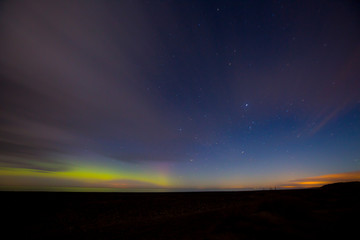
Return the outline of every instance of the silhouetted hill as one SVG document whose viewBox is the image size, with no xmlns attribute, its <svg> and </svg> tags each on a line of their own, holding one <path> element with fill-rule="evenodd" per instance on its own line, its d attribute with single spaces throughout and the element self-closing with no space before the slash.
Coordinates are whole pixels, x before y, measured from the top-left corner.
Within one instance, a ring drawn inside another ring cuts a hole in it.
<svg viewBox="0 0 360 240">
<path fill-rule="evenodd" d="M 338 191 L 345 192 L 343 191 L 350 192 L 354 191 L 356 192 L 360 191 L 360 183 L 359 181 L 355 181 L 353 182 L 341 182 L 329 184 L 322 186 L 321 189 L 328 191 Z"/>
</svg>

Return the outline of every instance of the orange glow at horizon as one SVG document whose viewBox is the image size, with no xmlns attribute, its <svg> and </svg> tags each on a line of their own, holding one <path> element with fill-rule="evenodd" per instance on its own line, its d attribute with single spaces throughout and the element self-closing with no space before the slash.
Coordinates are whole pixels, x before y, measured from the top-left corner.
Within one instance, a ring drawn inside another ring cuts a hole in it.
<svg viewBox="0 0 360 240">
<path fill-rule="evenodd" d="M 296 180 L 290 181 L 290 184 L 284 185 L 280 187 L 284 188 L 304 188 L 319 187 L 323 185 L 339 182 L 343 182 L 360 181 L 360 171 L 354 171 L 352 172 L 338 173 L 334 174 L 330 174 L 318 176 L 305 178 Z"/>
</svg>

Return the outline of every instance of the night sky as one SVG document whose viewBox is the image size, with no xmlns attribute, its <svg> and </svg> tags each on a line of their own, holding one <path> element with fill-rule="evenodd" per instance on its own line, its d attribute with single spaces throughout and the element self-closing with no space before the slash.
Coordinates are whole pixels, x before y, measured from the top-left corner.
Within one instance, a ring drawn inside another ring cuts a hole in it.
<svg viewBox="0 0 360 240">
<path fill-rule="evenodd" d="M 318 186 L 330 182 L 360 180 L 360 1 L 174 1 L 1 1 L 0 9 L 0 189 L 35 189 L 121 191 L 161 191 L 203 189 L 289 188 Z"/>
</svg>

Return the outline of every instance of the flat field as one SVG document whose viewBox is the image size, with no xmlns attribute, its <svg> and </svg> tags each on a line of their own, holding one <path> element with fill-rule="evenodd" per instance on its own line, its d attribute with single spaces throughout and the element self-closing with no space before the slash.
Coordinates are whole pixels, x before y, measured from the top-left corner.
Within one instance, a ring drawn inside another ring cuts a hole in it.
<svg viewBox="0 0 360 240">
<path fill-rule="evenodd" d="M 3 233 L 10 232 L 13 240 L 21 235 L 29 239 L 35 238 L 40 239 L 270 239 L 349 239 L 358 235 L 360 210 L 360 190 L 358 182 L 350 184 L 334 185 L 316 189 L 236 192 L 202 192 L 180 193 L 86 193 L 52 192 L 0 192 L 2 204 L 2 218 L 6 223 L 2 225 Z"/>
</svg>

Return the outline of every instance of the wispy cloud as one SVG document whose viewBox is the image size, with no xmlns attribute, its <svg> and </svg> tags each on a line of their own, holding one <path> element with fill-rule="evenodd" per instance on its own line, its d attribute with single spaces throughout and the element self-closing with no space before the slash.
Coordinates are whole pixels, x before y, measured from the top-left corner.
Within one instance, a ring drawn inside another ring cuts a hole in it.
<svg viewBox="0 0 360 240">
<path fill-rule="evenodd" d="M 157 33 L 141 6 L 135 3 L 89 3 L 85 1 L 68 2 L 56 1 L 52 2 L 42 1 L 36 3 L 24 2 L 8 2 L 4 4 L 5 11 L 1 18 L 2 24 L 0 44 L 2 72 L 0 90 L 2 106 L 0 120 L 0 155 L 23 157 L 26 166 L 30 167 L 32 158 L 47 158 L 52 154 L 77 154 L 89 151 L 99 154 L 114 156 L 125 161 L 142 160 L 173 160 L 166 151 L 157 151 L 156 148 L 164 148 L 178 136 L 176 121 L 176 113 L 167 112 L 157 86 L 148 79 L 158 74 L 158 56 L 162 51 L 154 37 Z M 182 146 L 180 138 L 176 146 Z M 136 152 L 139 148 L 144 150 L 140 153 Z"/>
</svg>

